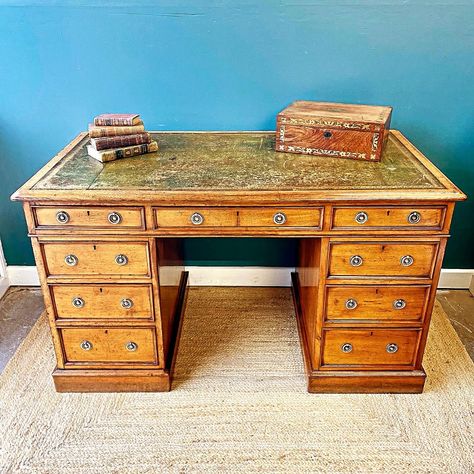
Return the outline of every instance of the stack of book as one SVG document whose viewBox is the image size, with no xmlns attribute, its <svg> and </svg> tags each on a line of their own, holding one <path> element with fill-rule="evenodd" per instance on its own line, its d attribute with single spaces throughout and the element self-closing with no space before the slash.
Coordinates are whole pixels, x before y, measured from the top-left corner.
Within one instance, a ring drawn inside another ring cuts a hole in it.
<svg viewBox="0 0 474 474">
<path fill-rule="evenodd" d="M 94 123 L 89 125 L 90 145 L 87 146 L 88 155 L 102 162 L 107 162 L 122 158 L 134 156 L 154 152 L 158 150 L 158 143 L 152 139 L 149 133 L 145 131 L 143 122 L 138 114 L 103 114 L 94 118 Z"/>
</svg>

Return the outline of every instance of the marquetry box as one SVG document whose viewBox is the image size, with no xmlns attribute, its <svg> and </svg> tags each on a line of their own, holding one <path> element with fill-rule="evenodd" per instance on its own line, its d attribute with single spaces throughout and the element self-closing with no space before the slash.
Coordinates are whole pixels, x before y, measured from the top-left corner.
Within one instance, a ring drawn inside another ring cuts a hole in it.
<svg viewBox="0 0 474 474">
<path fill-rule="evenodd" d="M 301 101 L 296 101 L 277 115 L 276 151 L 371 161 L 380 161 L 383 149 L 388 136 L 392 107 Z"/>
</svg>

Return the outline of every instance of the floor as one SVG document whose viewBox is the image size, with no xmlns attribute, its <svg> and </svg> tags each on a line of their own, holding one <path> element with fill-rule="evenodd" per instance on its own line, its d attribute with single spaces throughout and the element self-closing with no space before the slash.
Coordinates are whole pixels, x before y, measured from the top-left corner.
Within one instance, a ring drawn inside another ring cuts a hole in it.
<svg viewBox="0 0 474 474">
<path fill-rule="evenodd" d="M 0 302 L 0 374 L 44 309 L 40 288 L 24 287 L 10 287 Z M 456 331 L 472 359 L 474 360 L 474 298 L 468 290 L 439 290 L 437 297 Z"/>
</svg>

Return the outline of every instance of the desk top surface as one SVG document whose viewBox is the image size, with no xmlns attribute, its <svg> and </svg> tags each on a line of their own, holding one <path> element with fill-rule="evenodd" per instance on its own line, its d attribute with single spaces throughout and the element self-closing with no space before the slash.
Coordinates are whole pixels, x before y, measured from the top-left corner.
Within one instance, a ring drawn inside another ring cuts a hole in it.
<svg viewBox="0 0 474 474">
<path fill-rule="evenodd" d="M 87 155 L 86 146 L 89 140 L 86 133 L 81 134 L 54 158 L 28 182 L 14 194 L 13 200 L 58 199 L 62 197 L 68 200 L 101 198 L 111 200 L 174 200 L 195 201 L 205 197 L 207 202 L 214 200 L 238 199 L 240 205 L 245 198 L 273 197 L 274 200 L 307 200 L 360 199 L 397 199 L 401 198 L 459 200 L 465 197 L 446 177 L 398 132 L 391 131 L 381 162 L 377 163 L 327 157 L 274 152 L 274 132 L 151 132 L 160 145 L 158 152 L 102 164 Z"/>
</svg>

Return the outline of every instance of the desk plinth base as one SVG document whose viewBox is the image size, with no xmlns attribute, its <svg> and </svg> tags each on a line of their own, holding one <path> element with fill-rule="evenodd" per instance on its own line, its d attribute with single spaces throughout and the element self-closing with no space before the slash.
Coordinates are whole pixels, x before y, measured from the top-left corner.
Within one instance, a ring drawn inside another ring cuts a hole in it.
<svg viewBox="0 0 474 474">
<path fill-rule="evenodd" d="M 422 393 L 426 377 L 425 370 L 397 371 L 316 371 L 312 368 L 308 342 L 302 319 L 298 275 L 294 271 L 291 275 L 292 283 L 292 292 L 301 347 L 307 380 L 308 393 Z"/>
<path fill-rule="evenodd" d="M 160 392 L 169 391 L 171 387 L 171 376 L 169 372 L 164 370 L 95 370 L 71 369 L 69 370 L 57 369 L 53 373 L 53 378 L 55 386 L 57 392 Z"/>
<path fill-rule="evenodd" d="M 60 369 L 56 368 L 52 375 L 57 392 L 163 392 L 170 391 L 182 325 L 189 272 L 182 272 L 178 291 L 168 356 L 165 369 L 111 369 L 107 370 L 81 369 Z"/>
</svg>

